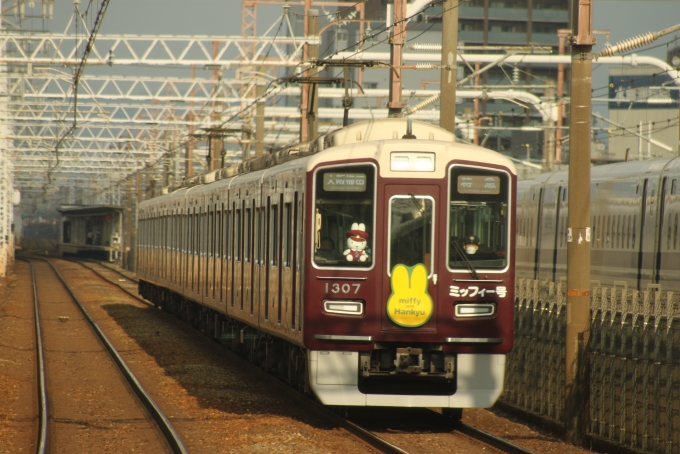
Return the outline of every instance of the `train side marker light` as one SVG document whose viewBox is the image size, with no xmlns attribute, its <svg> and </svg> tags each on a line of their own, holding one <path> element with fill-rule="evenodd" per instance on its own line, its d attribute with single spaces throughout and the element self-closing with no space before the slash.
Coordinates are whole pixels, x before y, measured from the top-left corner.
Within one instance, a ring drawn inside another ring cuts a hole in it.
<svg viewBox="0 0 680 454">
<path fill-rule="evenodd" d="M 363 315 L 363 303 L 356 301 L 330 300 L 324 300 L 324 311 L 328 313 L 348 315 Z"/>
<path fill-rule="evenodd" d="M 457 304 L 455 307 L 455 316 L 464 318 L 475 317 L 486 317 L 491 316 L 495 314 L 495 304 Z"/>
</svg>

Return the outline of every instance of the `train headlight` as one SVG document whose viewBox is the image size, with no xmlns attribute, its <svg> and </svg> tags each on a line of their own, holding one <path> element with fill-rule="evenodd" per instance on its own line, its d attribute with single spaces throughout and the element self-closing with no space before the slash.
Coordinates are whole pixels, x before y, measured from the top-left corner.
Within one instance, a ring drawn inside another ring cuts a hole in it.
<svg viewBox="0 0 680 454">
<path fill-rule="evenodd" d="M 363 302 L 358 301 L 338 300 L 324 300 L 323 303 L 325 312 L 334 314 L 351 315 L 362 315 L 364 310 Z"/>
<path fill-rule="evenodd" d="M 417 152 L 391 152 L 390 169 L 392 171 L 427 172 L 435 172 L 435 153 Z"/>
<path fill-rule="evenodd" d="M 481 317 L 489 317 L 495 315 L 495 304 L 491 303 L 479 303 L 475 304 L 457 304 L 455 307 L 455 316 L 460 318 Z"/>
</svg>

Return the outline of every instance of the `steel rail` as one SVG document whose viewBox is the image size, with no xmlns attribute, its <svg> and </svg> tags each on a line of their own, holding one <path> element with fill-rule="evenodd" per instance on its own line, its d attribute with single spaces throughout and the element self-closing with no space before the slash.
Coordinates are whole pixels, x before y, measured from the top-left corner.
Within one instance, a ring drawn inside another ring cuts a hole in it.
<svg viewBox="0 0 680 454">
<path fill-rule="evenodd" d="M 460 421 L 455 421 L 455 429 L 466 435 L 479 441 L 481 441 L 497 449 L 499 449 L 509 454 L 535 454 L 534 452 L 523 447 L 514 444 L 502 438 L 480 429 Z M 430 409 L 433 413 L 440 414 L 439 412 L 433 409 Z"/>
<path fill-rule="evenodd" d="M 50 260 L 36 257 L 35 260 L 42 260 L 48 263 L 62 283 L 94 330 L 114 360 L 140 400 L 147 409 L 160 428 L 167 440 L 173 452 L 180 454 L 188 454 L 188 451 L 169 420 L 141 384 L 103 332 L 98 325 L 90 315 L 56 268 Z"/>
<path fill-rule="evenodd" d="M 458 422 L 456 427 L 461 432 L 476 439 L 484 442 L 496 448 L 504 451 L 509 454 L 535 454 L 534 452 L 523 447 L 514 444 L 502 438 L 475 427 L 462 422 Z"/>
<path fill-rule="evenodd" d="M 47 440 L 48 434 L 48 406 L 44 354 L 38 303 L 37 284 L 33 263 L 29 260 L 24 258 L 18 258 L 18 260 L 26 261 L 29 265 L 31 270 L 33 292 L 36 342 L 36 350 L 38 385 L 39 409 L 39 426 L 37 454 L 44 454 L 48 452 Z"/>
<path fill-rule="evenodd" d="M 384 453 L 407 454 L 404 450 L 390 443 L 371 432 L 337 415 L 326 407 L 309 399 L 279 380 L 233 352 L 218 344 L 210 342 L 211 348 L 219 348 L 221 352 L 229 355 L 231 360 L 238 361 L 250 373 L 280 391 L 306 409 L 322 417 L 332 423 L 340 426 L 356 437 Z M 72 260 L 72 262 L 77 263 L 84 267 L 89 269 L 102 278 L 119 287 L 127 293 L 146 304 L 153 305 L 152 303 L 132 294 L 118 283 L 109 280 L 97 271 L 82 263 L 86 261 L 98 264 L 132 281 L 136 281 L 120 271 L 101 262 L 93 260 Z"/>
</svg>

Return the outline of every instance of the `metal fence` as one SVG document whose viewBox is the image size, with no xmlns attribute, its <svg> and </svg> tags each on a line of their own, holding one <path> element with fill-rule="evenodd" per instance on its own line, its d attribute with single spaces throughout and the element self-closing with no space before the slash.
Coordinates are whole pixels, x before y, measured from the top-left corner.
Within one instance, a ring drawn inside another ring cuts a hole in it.
<svg viewBox="0 0 680 454">
<path fill-rule="evenodd" d="M 623 287 L 593 287 L 591 301 L 591 324 L 588 348 L 589 378 L 588 418 L 585 429 L 590 438 L 648 453 L 680 453 L 680 293 L 664 292 L 657 289 L 641 292 Z M 505 389 L 501 402 L 559 424 L 563 422 L 565 393 L 564 379 L 566 312 L 565 282 L 557 283 L 519 279 L 516 284 L 515 321 L 515 346 L 507 361 Z"/>
</svg>

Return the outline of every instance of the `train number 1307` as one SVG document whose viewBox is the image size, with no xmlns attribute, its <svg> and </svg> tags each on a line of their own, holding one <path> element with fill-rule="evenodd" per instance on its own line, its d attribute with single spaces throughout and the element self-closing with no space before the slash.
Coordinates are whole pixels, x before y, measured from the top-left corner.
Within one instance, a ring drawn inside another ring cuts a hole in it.
<svg viewBox="0 0 680 454">
<path fill-rule="evenodd" d="M 348 294 L 352 293 L 357 294 L 360 288 L 361 284 L 349 284 L 347 283 L 343 284 L 335 283 L 331 284 L 327 283 L 325 285 L 325 292 L 328 293 L 338 294 L 339 293 Z"/>
</svg>

